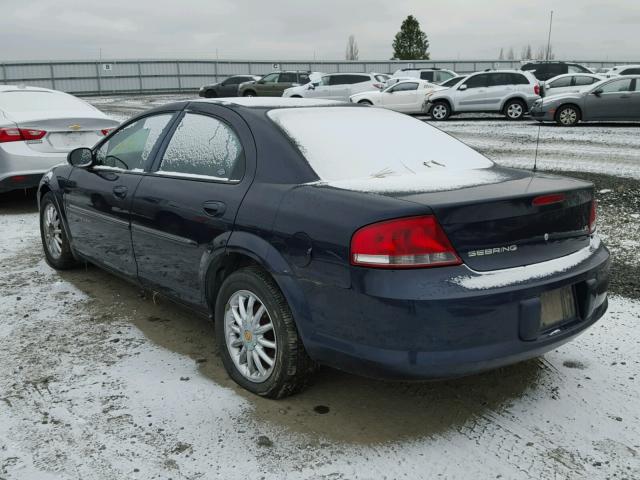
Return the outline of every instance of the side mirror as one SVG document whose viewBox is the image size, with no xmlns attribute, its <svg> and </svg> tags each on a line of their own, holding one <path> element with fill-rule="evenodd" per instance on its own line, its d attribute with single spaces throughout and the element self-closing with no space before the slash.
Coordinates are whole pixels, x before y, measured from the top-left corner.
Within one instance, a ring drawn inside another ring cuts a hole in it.
<svg viewBox="0 0 640 480">
<path fill-rule="evenodd" d="M 73 166 L 83 168 L 91 166 L 93 163 L 93 153 L 91 149 L 84 147 L 73 149 L 68 155 L 67 158 L 68 163 Z"/>
<path fill-rule="evenodd" d="M 467 90 L 468 86 L 465 84 L 462 85 L 457 89 L 461 91 Z"/>
<path fill-rule="evenodd" d="M 603 92 L 604 91 L 600 88 L 598 89 L 597 89 L 593 92 L 592 92 L 595 96 L 600 97 Z"/>
<path fill-rule="evenodd" d="M 309 83 L 307 89 L 310 90 L 315 90 L 315 86 L 316 87 L 314 83 Z"/>
</svg>

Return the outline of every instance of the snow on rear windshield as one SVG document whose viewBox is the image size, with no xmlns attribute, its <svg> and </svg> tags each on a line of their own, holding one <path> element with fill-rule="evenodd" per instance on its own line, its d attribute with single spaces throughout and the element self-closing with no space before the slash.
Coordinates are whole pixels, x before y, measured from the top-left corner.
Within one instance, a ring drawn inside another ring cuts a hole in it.
<svg viewBox="0 0 640 480">
<path fill-rule="evenodd" d="M 92 107 L 86 103 L 72 96 L 55 92 L 24 90 L 26 91 L 10 91 L 0 92 L 0 110 L 8 112 L 58 111 L 84 110 L 89 111 L 94 111 Z"/>
<path fill-rule="evenodd" d="M 397 189 L 404 183 L 408 185 L 417 182 L 428 182 L 429 177 L 437 178 L 450 177 L 455 171 L 459 180 L 462 172 L 493 167 L 493 163 L 482 155 L 438 129 L 407 115 L 376 108 L 325 107 L 318 108 L 276 109 L 268 112 L 269 117 L 280 126 L 298 147 L 321 180 L 328 182 L 337 182 L 372 179 L 387 179 L 379 184 L 392 185 Z M 468 172 L 465 176 L 471 183 L 474 176 L 484 172 Z"/>
</svg>

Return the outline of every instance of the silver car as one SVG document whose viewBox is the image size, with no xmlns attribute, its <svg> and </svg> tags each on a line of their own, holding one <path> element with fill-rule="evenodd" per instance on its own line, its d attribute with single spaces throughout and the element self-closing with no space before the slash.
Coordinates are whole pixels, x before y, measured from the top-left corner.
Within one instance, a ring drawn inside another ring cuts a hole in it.
<svg viewBox="0 0 640 480">
<path fill-rule="evenodd" d="M 65 162 L 69 151 L 82 146 L 91 147 L 119 124 L 89 104 L 71 95 L 58 91 L 41 88 L 0 85 L 0 193 L 9 191 L 37 186 L 43 174 L 56 164 Z"/>
<path fill-rule="evenodd" d="M 540 86 L 537 79 L 530 72 L 515 70 L 499 70 L 497 71 L 486 71 L 472 74 L 447 89 L 435 91 L 428 96 L 425 108 L 434 120 L 446 120 L 452 115 L 459 113 L 478 112 L 489 112 L 502 113 L 510 120 L 520 120 L 540 96 Z"/>
<path fill-rule="evenodd" d="M 598 82 L 585 90 L 552 96 L 536 101 L 531 110 L 532 117 L 541 122 L 555 122 L 564 126 L 572 126 L 582 121 L 588 122 L 597 121 L 640 121 L 640 75 L 616 77 Z"/>
</svg>

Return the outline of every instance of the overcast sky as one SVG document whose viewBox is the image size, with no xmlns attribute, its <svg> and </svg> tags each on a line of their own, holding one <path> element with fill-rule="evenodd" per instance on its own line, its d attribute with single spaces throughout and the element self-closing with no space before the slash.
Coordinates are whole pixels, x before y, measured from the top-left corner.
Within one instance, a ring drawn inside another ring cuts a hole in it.
<svg viewBox="0 0 640 480">
<path fill-rule="evenodd" d="M 31 59 L 77 59 L 98 58 L 101 48 L 103 58 L 202 57 L 226 59 L 343 59 L 347 37 L 354 33 L 360 49 L 360 59 L 385 60 L 392 56 L 391 42 L 403 19 L 410 14 L 416 15 L 429 39 L 431 58 L 436 59 L 496 59 L 502 46 L 506 53 L 511 46 L 517 53 L 529 42 L 535 50 L 546 42 L 550 9 L 554 11 L 552 43 L 557 57 L 568 59 L 621 60 L 640 60 L 640 0 L 486 0 L 482 1 L 442 0 L 244 0 L 179 0 L 175 1 L 143 0 L 33 0 L 23 3 L 7 0 L 0 0 L 0 60 Z"/>
</svg>

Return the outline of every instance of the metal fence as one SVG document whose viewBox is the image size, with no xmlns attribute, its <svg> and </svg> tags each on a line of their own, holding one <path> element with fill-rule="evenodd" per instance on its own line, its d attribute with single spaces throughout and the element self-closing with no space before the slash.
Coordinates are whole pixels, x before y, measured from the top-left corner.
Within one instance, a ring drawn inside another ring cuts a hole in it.
<svg viewBox="0 0 640 480">
<path fill-rule="evenodd" d="M 400 68 L 441 68 L 453 70 L 459 73 L 468 73 L 491 68 L 520 68 L 521 61 L 467 60 L 408 61 L 289 61 L 285 62 L 225 60 L 104 60 L 100 61 L 50 61 L 0 62 L 0 84 L 27 85 L 56 89 L 80 95 L 101 95 L 139 93 L 193 92 L 205 84 L 220 81 L 229 76 L 239 74 L 263 75 L 275 70 L 305 70 L 329 73 L 342 72 L 368 72 L 391 73 Z M 631 62 L 594 61 L 575 61 L 595 68 L 626 64 Z"/>
</svg>

